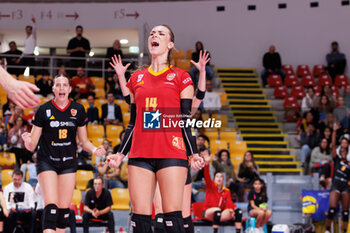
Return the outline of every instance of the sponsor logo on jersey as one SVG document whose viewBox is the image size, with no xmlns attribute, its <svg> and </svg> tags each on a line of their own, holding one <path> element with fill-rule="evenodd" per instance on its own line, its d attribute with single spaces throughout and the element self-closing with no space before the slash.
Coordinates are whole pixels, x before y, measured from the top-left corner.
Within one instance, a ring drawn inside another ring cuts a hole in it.
<svg viewBox="0 0 350 233">
<path fill-rule="evenodd" d="M 161 114 L 158 109 L 156 112 L 144 112 L 143 117 L 143 128 L 146 129 L 160 129 L 161 127 Z"/>
<path fill-rule="evenodd" d="M 51 109 L 46 109 L 46 115 L 48 118 L 51 117 Z"/>
<path fill-rule="evenodd" d="M 73 117 L 76 116 L 77 112 L 77 110 L 75 109 L 71 109 L 71 113 Z"/>
<path fill-rule="evenodd" d="M 55 118 L 53 114 L 49 119 L 52 120 L 56 119 Z"/>
<path fill-rule="evenodd" d="M 65 126 L 71 127 L 75 127 L 75 124 L 74 123 L 69 121 L 67 122 L 51 121 L 50 123 L 50 127 L 54 128 L 57 127 L 67 127 Z"/>
<path fill-rule="evenodd" d="M 191 81 L 191 77 L 189 77 L 183 80 L 183 84 L 186 84 Z"/>
<path fill-rule="evenodd" d="M 144 75 L 145 74 L 139 74 L 137 79 L 137 83 L 139 83 L 142 79 Z"/>
<path fill-rule="evenodd" d="M 176 74 L 174 73 L 169 73 L 166 77 L 166 78 L 168 81 L 172 81 L 176 76 Z"/>
<path fill-rule="evenodd" d="M 142 82 L 137 83 L 137 85 L 143 85 L 144 84 L 144 80 L 140 81 Z"/>
</svg>

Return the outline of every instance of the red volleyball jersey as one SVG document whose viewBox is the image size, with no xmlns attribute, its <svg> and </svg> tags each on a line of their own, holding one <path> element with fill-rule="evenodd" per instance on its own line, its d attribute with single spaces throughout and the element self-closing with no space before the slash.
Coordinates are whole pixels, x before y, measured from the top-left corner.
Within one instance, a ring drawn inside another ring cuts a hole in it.
<svg viewBox="0 0 350 233">
<path fill-rule="evenodd" d="M 136 108 L 136 120 L 133 133 L 132 144 L 129 156 L 131 158 L 168 158 L 187 159 L 186 154 L 186 150 L 181 129 L 179 126 L 180 114 L 180 93 L 187 87 L 193 84 L 190 75 L 185 71 L 175 67 L 168 67 L 159 72 L 155 72 L 150 68 L 142 70 L 133 74 L 127 84 L 127 86 L 133 94 L 135 98 Z"/>
</svg>

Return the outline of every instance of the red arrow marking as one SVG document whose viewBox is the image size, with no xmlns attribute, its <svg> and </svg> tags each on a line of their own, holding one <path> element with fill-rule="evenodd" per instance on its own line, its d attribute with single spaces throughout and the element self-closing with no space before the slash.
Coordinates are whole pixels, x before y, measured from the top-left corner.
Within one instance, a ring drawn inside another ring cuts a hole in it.
<svg viewBox="0 0 350 233">
<path fill-rule="evenodd" d="M 127 17 L 135 17 L 136 20 L 139 16 L 138 12 L 136 10 L 134 14 L 126 14 Z"/>
<path fill-rule="evenodd" d="M 65 17 L 70 18 L 74 18 L 75 21 L 79 16 L 77 12 L 76 12 L 72 15 L 67 15 L 69 14 L 65 15 Z"/>
<path fill-rule="evenodd" d="M 9 18 L 11 16 L 9 15 L 4 15 L 0 14 L 0 19 L 3 18 L 7 18 L 5 17 Z"/>
</svg>

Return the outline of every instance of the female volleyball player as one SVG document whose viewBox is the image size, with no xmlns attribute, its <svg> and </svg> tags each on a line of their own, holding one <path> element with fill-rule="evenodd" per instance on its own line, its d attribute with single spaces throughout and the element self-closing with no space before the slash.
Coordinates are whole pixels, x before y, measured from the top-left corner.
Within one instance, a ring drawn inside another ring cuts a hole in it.
<svg viewBox="0 0 350 233">
<path fill-rule="evenodd" d="M 78 136 L 84 150 L 94 153 L 97 157 L 105 154 L 105 149 L 101 146 L 97 148 L 88 140 L 86 128 L 87 117 L 83 106 L 77 103 L 70 101 L 68 97 L 71 90 L 69 79 L 64 76 L 56 76 L 53 81 L 53 87 L 54 99 L 40 106 L 35 115 L 33 121 L 33 127 L 31 133 L 24 133 L 22 137 L 28 150 L 33 152 L 38 144 L 37 159 L 37 167 L 38 179 L 44 197 L 45 207 L 43 213 L 43 229 L 45 233 L 52 232 L 64 232 L 69 220 L 69 208 L 72 198 L 75 185 L 77 164 L 76 157 L 76 152 L 77 146 L 76 141 Z"/>
<path fill-rule="evenodd" d="M 332 154 L 334 166 L 334 173 L 330 192 L 329 203 L 329 209 L 327 217 L 326 226 L 326 233 L 330 233 L 331 224 L 336 213 L 336 209 L 338 205 L 339 199 L 341 202 L 342 211 L 343 229 L 344 233 L 346 233 L 348 224 L 349 216 L 349 183 L 348 183 L 350 176 L 350 164 L 347 160 L 348 150 L 348 143 L 343 141 L 348 139 L 344 138 L 342 139 L 340 149 L 336 149 L 336 131 L 341 127 L 337 124 L 335 124 L 333 129 L 332 138 Z M 343 147 L 344 143 L 347 146 Z"/>
<path fill-rule="evenodd" d="M 130 149 L 129 160 L 129 186 L 130 196 L 133 208 L 132 224 L 134 232 L 152 232 L 151 223 L 152 203 L 157 179 L 162 199 L 166 232 L 184 232 L 181 210 L 183 194 L 183 190 L 187 175 L 187 161 L 185 144 L 192 156 L 190 165 L 195 169 L 200 169 L 204 161 L 199 157 L 196 147 L 195 138 L 188 127 L 171 126 L 166 129 L 161 119 L 169 117 L 168 121 L 179 122 L 179 114 L 186 116 L 180 119 L 186 121 L 191 112 L 192 102 L 194 91 L 192 81 L 189 74 L 180 69 L 170 66 L 170 60 L 171 52 L 174 47 L 174 35 L 170 28 L 161 24 L 153 28 L 148 40 L 149 51 L 152 57 L 150 68 L 134 73 L 127 84 L 130 91 L 131 117 L 123 142 L 118 153 L 109 157 L 109 165 L 113 167 L 119 166 L 121 161 Z M 121 68 L 116 73 L 123 76 L 128 65 L 124 67 L 120 64 Z"/>
</svg>

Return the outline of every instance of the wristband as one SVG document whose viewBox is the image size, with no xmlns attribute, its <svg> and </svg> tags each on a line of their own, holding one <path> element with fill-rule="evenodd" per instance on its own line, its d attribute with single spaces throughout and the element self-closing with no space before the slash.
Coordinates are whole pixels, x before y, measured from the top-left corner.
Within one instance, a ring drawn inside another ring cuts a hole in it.
<svg viewBox="0 0 350 233">
<path fill-rule="evenodd" d="M 98 148 L 96 147 L 92 150 L 92 154 L 96 154 L 95 153 Z"/>
<path fill-rule="evenodd" d="M 200 100 L 204 99 L 205 95 L 205 91 L 201 91 L 200 89 L 197 89 L 196 98 Z"/>
</svg>

